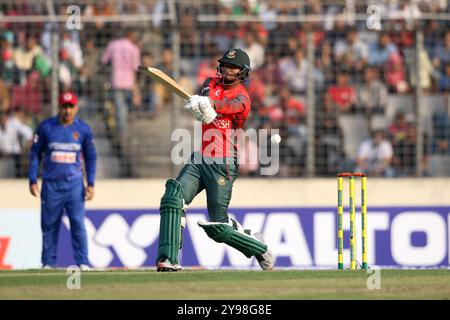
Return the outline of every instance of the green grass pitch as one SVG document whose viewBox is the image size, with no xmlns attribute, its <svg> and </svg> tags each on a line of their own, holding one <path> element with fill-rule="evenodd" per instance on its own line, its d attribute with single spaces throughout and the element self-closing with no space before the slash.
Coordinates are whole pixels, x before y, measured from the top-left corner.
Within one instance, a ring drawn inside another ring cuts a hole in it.
<svg viewBox="0 0 450 320">
<path fill-rule="evenodd" d="M 353 271 L 323 270 L 277 270 L 266 272 L 258 271 L 204 270 L 185 270 L 174 273 L 158 273 L 153 270 L 118 270 L 81 272 L 81 289 L 69 290 L 66 285 L 68 278 L 65 270 L 44 270 L 0 271 L 0 299 L 159 299 L 163 300 L 174 299 L 188 300 L 193 299 L 311 299 L 450 299 L 450 269 L 405 270 L 380 269 L 381 289 L 367 289 L 367 279 L 372 275 L 360 270 Z"/>
</svg>

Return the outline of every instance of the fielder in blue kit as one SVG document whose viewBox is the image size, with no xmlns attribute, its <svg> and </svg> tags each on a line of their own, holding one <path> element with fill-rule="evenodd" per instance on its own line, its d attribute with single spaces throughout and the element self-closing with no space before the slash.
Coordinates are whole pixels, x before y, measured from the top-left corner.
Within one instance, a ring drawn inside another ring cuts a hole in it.
<svg viewBox="0 0 450 320">
<path fill-rule="evenodd" d="M 39 165 L 43 158 L 41 201 L 41 227 L 43 235 L 42 262 L 44 268 L 50 268 L 55 266 L 57 249 L 58 235 L 62 216 L 65 211 L 69 219 L 73 250 L 75 260 L 82 270 L 89 269 L 87 238 L 84 222 L 85 208 L 85 200 L 91 200 L 94 195 L 94 188 L 96 165 L 96 151 L 90 126 L 76 116 L 78 111 L 77 98 L 72 92 L 62 93 L 59 100 L 59 114 L 42 122 L 37 129 L 31 149 L 29 165 L 29 175 L 30 191 L 32 195 L 38 196 L 39 190 L 37 181 Z M 85 188 L 82 163 L 83 159 L 85 163 L 87 186 Z"/>
</svg>

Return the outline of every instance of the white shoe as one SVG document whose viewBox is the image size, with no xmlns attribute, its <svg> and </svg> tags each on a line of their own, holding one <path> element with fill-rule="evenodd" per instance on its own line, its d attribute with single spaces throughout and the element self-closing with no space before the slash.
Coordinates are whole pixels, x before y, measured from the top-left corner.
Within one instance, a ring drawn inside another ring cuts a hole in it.
<svg viewBox="0 0 450 320">
<path fill-rule="evenodd" d="M 42 266 L 42 268 L 41 269 L 45 270 L 49 270 L 54 269 L 52 266 L 45 264 L 47 265 Z"/>
<path fill-rule="evenodd" d="M 88 265 L 84 264 L 80 264 L 82 265 L 79 265 L 81 271 L 92 271 L 92 268 Z"/>
<path fill-rule="evenodd" d="M 274 266 L 275 262 L 275 261 L 274 257 L 272 253 L 268 248 L 265 253 L 258 255 L 254 255 L 257 260 L 260 266 L 263 270 L 272 270 Z M 263 236 L 261 233 L 255 233 L 254 236 L 261 242 L 265 244 Z"/>
<path fill-rule="evenodd" d="M 174 263 L 172 267 L 173 271 L 178 271 L 182 270 L 182 266 L 180 264 L 176 263 L 175 265 Z"/>
<path fill-rule="evenodd" d="M 157 272 L 175 272 L 181 270 L 181 265 L 177 264 L 172 264 L 169 259 L 163 259 L 157 262 Z"/>
</svg>

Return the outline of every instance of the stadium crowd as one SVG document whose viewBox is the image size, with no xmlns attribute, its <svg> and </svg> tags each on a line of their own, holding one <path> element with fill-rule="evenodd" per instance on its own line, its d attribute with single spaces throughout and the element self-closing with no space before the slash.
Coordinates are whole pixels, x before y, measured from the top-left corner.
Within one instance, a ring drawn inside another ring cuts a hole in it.
<svg viewBox="0 0 450 320">
<path fill-rule="evenodd" d="M 116 126 L 121 134 L 134 116 L 155 118 L 171 100 L 171 95 L 162 87 L 136 72 L 137 65 L 155 66 L 174 76 L 174 60 L 179 58 L 182 84 L 195 92 L 208 76 L 214 75 L 218 54 L 231 47 L 240 47 L 250 55 L 252 69 L 247 86 L 252 99 L 252 114 L 247 126 L 254 128 L 280 129 L 281 167 L 278 176 L 285 177 L 306 175 L 308 91 L 313 93 L 315 110 L 315 145 L 316 175 L 329 176 L 343 170 L 364 170 L 375 176 L 414 176 L 416 171 L 417 114 L 413 106 L 398 104 L 390 111 L 392 97 L 414 97 L 418 86 L 423 95 L 439 95 L 447 102 L 450 89 L 450 22 L 443 20 L 412 20 L 426 14 L 449 13 L 449 2 L 440 0 L 408 1 L 326 1 L 314 0 L 296 1 L 252 0 L 176 1 L 180 46 L 179 57 L 173 56 L 173 24 L 162 17 L 169 11 L 166 1 L 84 1 L 81 5 L 81 19 L 98 16 L 110 17 L 134 14 L 152 14 L 148 21 L 132 22 L 97 21 L 82 24 L 82 29 L 72 29 L 64 22 L 9 22 L 0 20 L 0 157 L 12 157 L 16 159 L 17 176 L 25 176 L 24 167 L 31 138 L 30 131 L 51 112 L 52 72 L 55 67 L 60 89 L 73 90 L 79 97 L 82 112 L 89 115 L 101 112 L 104 99 L 110 99 L 115 106 Z M 450 155 L 450 121 L 448 111 L 432 113 L 432 128 L 424 133 L 424 164 L 430 154 Z M 0 3 L 0 15 L 7 17 L 26 15 L 48 15 L 46 6 L 23 0 Z M 352 132 L 361 139 L 351 139 L 358 143 L 355 154 L 348 154 L 348 138 L 341 116 L 363 118 L 368 132 Z M 377 5 L 383 18 L 381 30 L 368 30 L 366 21 L 352 19 L 354 13 L 367 13 L 367 5 Z M 306 14 L 326 16 L 323 21 L 275 22 L 276 18 Z M 56 2 L 56 13 L 66 16 L 69 4 Z M 242 172 L 251 176 L 256 174 L 258 167 L 242 164 Z M 201 16 L 218 15 L 231 19 L 210 21 L 197 19 Z M 423 30 L 423 48 L 417 45 L 416 30 Z M 53 47 L 57 45 L 58 60 L 55 65 Z M 345 12 L 347 19 L 340 20 L 332 18 Z M 245 21 L 247 16 L 256 17 L 255 22 Z M 55 32 L 59 35 L 56 44 L 52 37 Z M 307 40 L 310 33 L 312 44 Z"/>
</svg>

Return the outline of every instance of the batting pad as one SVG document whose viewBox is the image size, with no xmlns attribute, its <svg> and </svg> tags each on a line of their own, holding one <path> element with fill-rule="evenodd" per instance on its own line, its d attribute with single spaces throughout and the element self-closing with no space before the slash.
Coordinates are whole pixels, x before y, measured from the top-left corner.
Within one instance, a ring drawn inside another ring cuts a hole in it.
<svg viewBox="0 0 450 320">
<path fill-rule="evenodd" d="M 181 235 L 181 220 L 183 204 L 183 199 L 182 188 L 179 182 L 173 179 L 169 179 L 166 183 L 166 190 L 161 200 L 160 209 L 160 213 L 161 217 L 160 222 L 160 234 L 157 261 L 167 258 L 174 264 L 178 263 L 178 251 L 180 247 Z"/>
<path fill-rule="evenodd" d="M 249 258 L 255 255 L 259 255 L 265 253 L 267 250 L 267 246 L 259 241 L 253 237 L 241 232 L 236 231 L 233 227 L 226 223 L 214 222 L 208 222 L 204 220 L 199 220 L 198 225 L 204 229 L 208 236 L 214 240 L 219 243 L 224 243 L 242 252 L 245 256 Z"/>
</svg>

